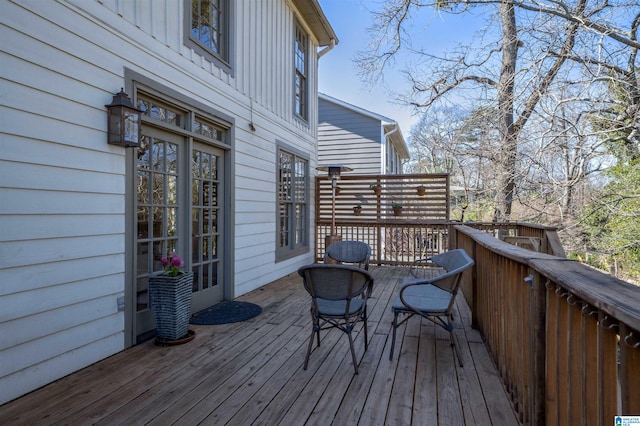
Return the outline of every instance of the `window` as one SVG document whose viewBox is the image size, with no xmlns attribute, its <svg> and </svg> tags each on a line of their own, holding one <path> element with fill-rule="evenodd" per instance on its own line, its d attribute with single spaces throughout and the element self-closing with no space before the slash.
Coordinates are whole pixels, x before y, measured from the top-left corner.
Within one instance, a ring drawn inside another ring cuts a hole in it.
<svg viewBox="0 0 640 426">
<path fill-rule="evenodd" d="M 295 114 L 304 120 L 308 120 L 308 70 L 308 37 L 305 31 L 297 24 L 295 30 L 296 34 L 294 58 L 295 66 L 295 85 L 294 89 L 295 97 L 294 101 L 295 105 Z"/>
<path fill-rule="evenodd" d="M 138 107 L 141 111 L 143 115 L 153 119 L 158 120 L 168 125 L 177 127 L 184 128 L 186 120 L 185 121 L 186 113 L 177 108 L 163 103 L 151 97 L 142 95 L 138 95 Z"/>
<path fill-rule="evenodd" d="M 230 4 L 229 0 L 186 0 L 185 5 L 189 8 L 185 10 L 185 31 L 187 31 L 185 44 L 204 56 L 224 69 L 230 71 L 230 15 Z"/>
<path fill-rule="evenodd" d="M 277 236 L 276 260 L 283 260 L 300 254 L 309 250 L 308 235 L 309 225 L 308 186 L 308 160 L 279 145 L 278 150 L 277 178 L 278 182 L 277 219 L 278 223 Z"/>
<path fill-rule="evenodd" d="M 400 158 L 391 140 L 387 139 L 386 144 L 386 173 L 395 174 L 402 174 L 402 166 Z"/>
</svg>

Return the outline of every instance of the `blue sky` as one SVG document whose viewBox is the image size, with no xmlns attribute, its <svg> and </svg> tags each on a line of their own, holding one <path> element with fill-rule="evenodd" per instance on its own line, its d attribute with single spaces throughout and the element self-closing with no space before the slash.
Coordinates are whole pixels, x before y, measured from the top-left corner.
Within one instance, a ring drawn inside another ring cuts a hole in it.
<svg viewBox="0 0 640 426">
<path fill-rule="evenodd" d="M 319 60 L 319 91 L 328 95 L 393 119 L 399 123 L 404 136 L 408 138 L 412 126 L 417 123 L 418 117 L 408 108 L 397 104 L 382 83 L 374 86 L 366 85 L 358 76 L 354 58 L 359 51 L 365 50 L 370 36 L 367 31 L 372 22 L 372 15 L 367 9 L 378 9 L 383 0 L 319 0 L 320 5 L 338 37 L 339 44 Z M 438 14 L 431 9 L 425 8 L 413 22 L 411 36 L 414 48 L 423 48 L 435 53 L 453 47 L 463 41 L 461 37 L 471 36 L 478 27 L 479 19 L 470 15 L 458 16 Z M 410 61 L 410 57 L 405 56 L 398 59 L 396 66 L 386 71 L 384 84 L 394 91 L 402 92 L 407 86 L 399 72 L 405 62 Z"/>
</svg>

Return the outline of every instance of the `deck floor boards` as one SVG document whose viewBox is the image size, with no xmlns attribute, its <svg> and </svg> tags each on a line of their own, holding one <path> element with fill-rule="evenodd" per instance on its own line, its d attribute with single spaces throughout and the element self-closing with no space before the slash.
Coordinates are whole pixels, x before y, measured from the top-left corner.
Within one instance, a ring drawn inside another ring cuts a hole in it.
<svg viewBox="0 0 640 426">
<path fill-rule="evenodd" d="M 465 425 L 519 424 L 488 352 L 477 331 L 470 328 L 470 311 L 462 297 L 457 298 L 456 336 L 464 366 L 460 367 L 449 343 L 448 334 L 428 321 L 415 317 L 400 327 L 393 360 L 389 362 L 391 310 L 390 306 L 407 271 L 401 268 L 371 266 L 375 280 L 374 291 L 368 305 L 368 348 L 365 353 L 362 326 L 353 331 L 360 374 L 354 375 L 347 337 L 336 329 L 323 333 L 320 347 L 314 346 L 306 372 L 302 367 L 310 335 L 309 299 L 297 274 L 292 274 L 239 298 L 262 305 L 263 313 L 250 321 L 214 326 L 191 326 L 196 332 L 196 338 L 187 344 L 173 347 L 158 347 L 149 341 L 110 357 L 0 407 L 0 425 L 84 424 L 273 425 L 418 425 L 447 424 Z"/>
</svg>

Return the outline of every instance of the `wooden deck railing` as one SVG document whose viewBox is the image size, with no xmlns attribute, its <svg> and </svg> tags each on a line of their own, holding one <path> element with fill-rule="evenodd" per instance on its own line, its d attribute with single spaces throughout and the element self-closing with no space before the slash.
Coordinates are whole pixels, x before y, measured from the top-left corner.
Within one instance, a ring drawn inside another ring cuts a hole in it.
<svg viewBox="0 0 640 426">
<path fill-rule="evenodd" d="M 464 282 L 463 291 L 472 309 L 473 323 L 482 333 L 523 424 L 565 425 L 570 424 L 612 424 L 615 415 L 640 415 L 640 288 L 599 272 L 577 262 L 520 248 L 496 239 L 484 231 L 460 225 L 454 228 L 456 246 L 465 249 L 475 260 L 471 282 Z"/>
<path fill-rule="evenodd" d="M 336 232 L 344 240 L 357 240 L 367 242 L 372 248 L 371 263 L 381 265 L 408 265 L 415 260 L 443 252 L 456 246 L 453 227 L 461 223 L 442 220 L 421 220 L 407 217 L 393 218 L 386 217 L 374 220 L 359 220 L 359 218 L 336 218 Z M 513 222 L 495 223 L 478 223 L 465 224 L 486 233 L 493 237 L 513 240 L 533 238 L 538 241 L 540 252 L 551 253 L 561 257 L 566 257 L 554 228 L 526 223 Z M 331 220 L 321 219 L 316 225 L 316 246 L 315 253 L 317 262 L 323 259 L 325 248 L 325 237 L 331 233 Z M 529 243 L 521 245 L 529 247 Z"/>
</svg>

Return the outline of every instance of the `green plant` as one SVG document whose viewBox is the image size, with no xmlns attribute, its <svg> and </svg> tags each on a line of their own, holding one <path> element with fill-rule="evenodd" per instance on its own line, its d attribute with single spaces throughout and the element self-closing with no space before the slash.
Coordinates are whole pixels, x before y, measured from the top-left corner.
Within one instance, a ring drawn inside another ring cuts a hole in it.
<svg viewBox="0 0 640 426">
<path fill-rule="evenodd" d="M 371 183 L 369 186 L 370 189 L 376 189 L 379 185 L 376 183 Z"/>
<path fill-rule="evenodd" d="M 395 209 L 402 209 L 402 204 L 398 202 L 395 202 L 392 204 L 392 208 Z"/>
</svg>

